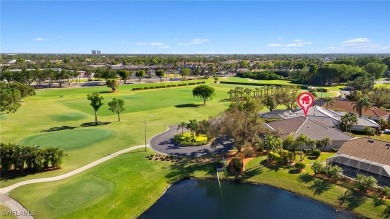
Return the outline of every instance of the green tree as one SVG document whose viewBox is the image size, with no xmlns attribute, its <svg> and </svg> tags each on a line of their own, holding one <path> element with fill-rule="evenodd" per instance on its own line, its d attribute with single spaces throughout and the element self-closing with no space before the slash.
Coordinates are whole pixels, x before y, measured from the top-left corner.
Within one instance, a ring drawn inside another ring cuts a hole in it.
<svg viewBox="0 0 390 219">
<path fill-rule="evenodd" d="M 179 74 L 181 75 L 183 79 L 186 79 L 187 76 L 191 75 L 191 69 L 187 68 L 183 68 L 181 69 Z"/>
<path fill-rule="evenodd" d="M 113 100 L 112 101 L 108 103 L 109 109 L 112 112 L 117 113 L 118 119 L 119 122 L 120 120 L 120 113 L 125 110 L 124 105 L 125 107 L 125 100 L 120 98 L 113 98 Z"/>
<path fill-rule="evenodd" d="M 138 70 L 135 74 L 136 77 L 138 78 L 139 82 L 141 81 L 145 74 L 145 70 Z"/>
<path fill-rule="evenodd" d="M 157 75 L 160 79 L 160 81 L 162 81 L 162 77 L 164 77 L 165 73 L 166 72 L 162 69 L 158 69 L 155 71 L 156 77 Z"/>
<path fill-rule="evenodd" d="M 364 96 L 355 103 L 352 103 L 353 107 L 353 111 L 354 109 L 357 113 L 358 111 L 359 117 L 362 117 L 363 111 L 364 109 L 364 112 L 371 108 L 372 104 L 369 100 L 367 96 Z"/>
<path fill-rule="evenodd" d="M 201 85 L 196 87 L 195 87 L 192 92 L 194 97 L 198 97 L 202 99 L 204 101 L 204 105 L 206 104 L 206 100 L 211 100 L 214 95 L 215 97 L 215 89 L 206 85 Z"/>
<path fill-rule="evenodd" d="M 304 160 L 303 159 L 303 147 L 307 146 L 310 140 L 306 135 L 302 134 L 301 134 L 296 138 L 296 142 L 299 146 L 300 150 L 300 161 Z"/>
<path fill-rule="evenodd" d="M 103 96 L 100 96 L 99 93 L 95 93 L 97 92 L 90 94 L 87 95 L 87 98 L 90 102 L 90 104 L 94 110 L 95 120 L 95 125 L 98 125 L 97 117 L 97 113 L 100 107 L 103 105 L 102 100 L 104 100 Z"/>
<path fill-rule="evenodd" d="M 118 73 L 121 78 L 124 82 L 125 85 L 126 83 L 126 81 L 129 76 L 130 76 L 130 72 L 126 70 L 119 70 Z"/>
<path fill-rule="evenodd" d="M 24 98 L 26 97 L 35 95 L 35 92 L 33 88 L 27 85 L 20 83 L 16 82 L 8 83 L 0 82 L 0 112 L 3 113 L 15 113 L 20 107 L 21 106 L 20 101 Z"/>
<path fill-rule="evenodd" d="M 366 72 L 374 76 L 376 80 L 380 78 L 383 77 L 384 72 L 387 70 L 388 66 L 386 64 L 382 64 L 373 62 L 374 63 L 369 63 L 367 64 L 363 67 Z"/>
<path fill-rule="evenodd" d="M 342 170 L 341 168 L 337 166 L 332 166 L 330 165 L 326 167 L 326 173 L 329 178 L 333 181 L 336 181 L 342 178 Z"/>
<path fill-rule="evenodd" d="M 117 89 L 119 85 L 119 82 L 115 79 L 108 79 L 106 82 L 107 87 L 111 88 L 113 93 L 114 92 L 117 90 Z"/>
<path fill-rule="evenodd" d="M 330 107 L 329 106 L 329 105 L 334 106 L 335 102 L 334 98 L 330 97 L 323 97 L 325 98 L 321 98 L 326 105 L 326 108 Z"/>
<path fill-rule="evenodd" d="M 314 174 L 323 173 L 325 173 L 325 168 L 324 164 L 318 161 L 316 161 L 312 164 L 311 168 L 314 172 Z"/>
<path fill-rule="evenodd" d="M 345 131 L 348 132 L 348 131 L 350 132 L 353 125 L 357 124 L 358 120 L 358 119 L 355 114 L 349 113 L 344 114 L 346 115 L 341 116 L 340 122 L 340 126 L 345 128 Z"/>
<path fill-rule="evenodd" d="M 178 126 L 177 130 L 181 129 L 181 133 L 183 136 L 184 132 L 184 128 L 188 127 L 187 126 L 187 123 L 185 122 L 181 122 Z"/>
<path fill-rule="evenodd" d="M 356 185 L 357 189 L 364 192 L 370 189 L 373 189 L 376 185 L 377 187 L 377 180 L 372 176 L 365 176 L 361 174 L 357 174 L 356 181 L 357 179 Z"/>
<path fill-rule="evenodd" d="M 316 143 L 321 149 L 321 151 L 324 151 L 326 147 L 332 144 L 332 140 L 331 142 L 330 138 L 327 137 L 316 141 Z"/>
<path fill-rule="evenodd" d="M 189 123 L 186 124 L 186 127 L 189 131 L 190 129 L 191 135 L 191 141 L 195 141 L 195 135 L 198 130 L 198 124 L 197 120 L 189 120 Z"/>
</svg>

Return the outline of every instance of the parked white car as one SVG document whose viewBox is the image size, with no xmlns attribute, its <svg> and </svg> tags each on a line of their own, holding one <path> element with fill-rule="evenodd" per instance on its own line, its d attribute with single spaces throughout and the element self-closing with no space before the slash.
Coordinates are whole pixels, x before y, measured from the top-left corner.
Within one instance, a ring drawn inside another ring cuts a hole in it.
<svg viewBox="0 0 390 219">
<path fill-rule="evenodd" d="M 386 134 L 390 134 L 390 129 L 384 129 L 383 133 Z"/>
</svg>

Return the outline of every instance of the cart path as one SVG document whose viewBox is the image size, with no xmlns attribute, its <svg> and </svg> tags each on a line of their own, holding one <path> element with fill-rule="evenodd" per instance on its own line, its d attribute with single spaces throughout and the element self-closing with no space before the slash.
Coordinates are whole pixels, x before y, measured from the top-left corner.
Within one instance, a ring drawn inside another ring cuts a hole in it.
<svg viewBox="0 0 390 219">
<path fill-rule="evenodd" d="M 19 219 L 33 219 L 33 217 L 32 216 L 36 213 L 34 212 L 30 212 L 26 209 L 19 203 L 7 195 L 1 194 L 0 195 L 1 204 L 6 206 L 11 210 L 7 211 L 3 211 L 2 214 L 3 216 L 10 215 L 14 215 Z"/>
</svg>

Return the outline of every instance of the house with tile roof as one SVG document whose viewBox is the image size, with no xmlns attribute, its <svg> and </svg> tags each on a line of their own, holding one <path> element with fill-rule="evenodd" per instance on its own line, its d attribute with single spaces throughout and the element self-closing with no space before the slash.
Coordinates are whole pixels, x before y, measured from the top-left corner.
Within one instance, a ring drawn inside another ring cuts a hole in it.
<svg viewBox="0 0 390 219">
<path fill-rule="evenodd" d="M 346 100 L 336 99 L 333 105 L 328 105 L 327 107 L 325 103 L 321 107 L 330 109 L 334 111 L 348 112 L 353 114 L 358 115 L 357 111 L 353 109 L 354 105 L 353 104 L 354 102 Z M 363 110 L 363 114 L 362 117 L 370 119 L 375 121 L 378 122 L 382 119 L 386 121 L 390 121 L 390 112 L 388 112 L 382 109 L 375 107 L 371 107 L 371 108 L 367 110 Z"/>
<path fill-rule="evenodd" d="M 325 150 L 329 150 L 333 148 L 340 148 L 344 143 L 353 138 L 353 137 L 344 133 L 337 129 L 328 126 L 322 123 L 312 119 L 300 116 L 302 117 L 291 118 L 283 120 L 275 121 L 267 123 L 266 124 L 271 130 L 276 131 L 281 138 L 285 138 L 291 134 L 296 138 L 301 134 L 308 136 L 311 140 L 318 140 L 328 138 L 331 140 L 331 145 L 325 148 Z"/>
<path fill-rule="evenodd" d="M 318 106 L 314 106 L 309 108 L 308 112 L 306 117 L 312 120 L 315 120 L 331 127 L 338 127 L 339 121 L 341 120 L 341 116 L 345 115 L 345 112 L 338 112 Z M 361 117 L 363 118 L 358 118 L 358 122 L 357 124 L 352 126 L 351 129 L 353 131 L 363 131 L 365 127 L 371 127 L 377 130 L 380 128 L 380 125 L 374 121 L 370 119 Z M 304 114 L 303 110 L 298 110 L 294 112 L 289 114 L 284 114 L 280 116 L 284 119 L 286 119 L 304 116 Z"/>
<path fill-rule="evenodd" d="M 390 142 L 383 141 L 369 138 L 366 137 L 364 138 L 353 139 L 344 143 L 338 151 L 335 156 L 331 157 L 327 161 L 327 165 L 336 165 L 340 166 L 343 170 L 343 174 L 347 176 L 355 178 L 358 174 L 362 174 L 372 176 L 377 179 L 379 184 L 384 185 L 390 185 Z"/>
</svg>

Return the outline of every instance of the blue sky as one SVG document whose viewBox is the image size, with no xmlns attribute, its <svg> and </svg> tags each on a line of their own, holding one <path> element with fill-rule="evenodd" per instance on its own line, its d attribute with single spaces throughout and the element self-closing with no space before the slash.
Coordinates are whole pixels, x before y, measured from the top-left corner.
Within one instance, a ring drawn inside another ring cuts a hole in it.
<svg viewBox="0 0 390 219">
<path fill-rule="evenodd" d="M 390 53 L 390 1 L 243 1 L 149 1 L 145 2 L 137 1 L 7 1 L 1 1 L 1 53 L 91 53 L 91 49 L 99 49 L 102 53 L 149 54 L 233 54 L 316 53 Z"/>
</svg>

